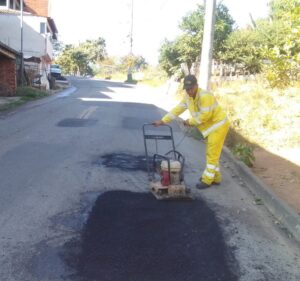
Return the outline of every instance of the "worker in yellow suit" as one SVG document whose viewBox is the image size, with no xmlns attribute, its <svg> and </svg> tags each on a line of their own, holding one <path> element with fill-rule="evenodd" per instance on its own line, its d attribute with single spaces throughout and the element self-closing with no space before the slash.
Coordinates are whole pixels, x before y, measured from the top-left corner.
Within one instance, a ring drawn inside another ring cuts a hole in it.
<svg viewBox="0 0 300 281">
<path fill-rule="evenodd" d="M 189 110 L 191 117 L 183 122 L 185 126 L 195 126 L 201 132 L 207 143 L 206 146 L 206 166 L 204 171 L 196 186 L 199 189 L 204 189 L 209 187 L 213 184 L 221 184 L 221 177 L 219 161 L 225 139 L 230 125 L 225 113 L 217 102 L 215 98 L 211 93 L 198 88 L 198 83 L 196 77 L 193 75 L 187 75 L 184 79 L 184 84 L 183 88 L 185 89 L 186 93 L 180 103 L 175 107 L 160 120 L 155 121 L 151 124 L 159 126 L 170 122 L 186 110 Z"/>
</svg>

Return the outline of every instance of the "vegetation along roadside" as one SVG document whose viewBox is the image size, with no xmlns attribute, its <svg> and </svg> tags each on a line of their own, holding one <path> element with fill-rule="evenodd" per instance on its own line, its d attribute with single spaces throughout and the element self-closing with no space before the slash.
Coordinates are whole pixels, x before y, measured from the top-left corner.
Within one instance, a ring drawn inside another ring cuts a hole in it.
<svg viewBox="0 0 300 281">
<path fill-rule="evenodd" d="M 12 97 L 4 97 L 0 99 L 0 111 L 4 111 L 13 109 L 29 101 L 30 101 L 42 98 L 47 96 L 51 94 L 50 93 L 46 91 L 30 87 L 18 87 L 17 89 L 16 96 Z"/>
</svg>

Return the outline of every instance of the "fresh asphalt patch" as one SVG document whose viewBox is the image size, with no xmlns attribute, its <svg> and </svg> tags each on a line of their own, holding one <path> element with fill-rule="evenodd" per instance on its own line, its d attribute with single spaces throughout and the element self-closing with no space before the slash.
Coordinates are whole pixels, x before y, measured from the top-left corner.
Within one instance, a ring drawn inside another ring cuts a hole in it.
<svg viewBox="0 0 300 281">
<path fill-rule="evenodd" d="M 72 270 L 72 280 L 85 281 L 181 281 L 210 281 L 214 280 L 233 281 L 238 279 L 233 269 L 236 263 L 230 250 L 226 246 L 220 227 L 213 211 L 200 199 L 192 201 L 158 201 L 149 193 L 136 193 L 125 191 L 110 191 L 99 196 L 95 202 L 81 233 L 80 238 L 65 245 L 65 261 Z"/>
</svg>

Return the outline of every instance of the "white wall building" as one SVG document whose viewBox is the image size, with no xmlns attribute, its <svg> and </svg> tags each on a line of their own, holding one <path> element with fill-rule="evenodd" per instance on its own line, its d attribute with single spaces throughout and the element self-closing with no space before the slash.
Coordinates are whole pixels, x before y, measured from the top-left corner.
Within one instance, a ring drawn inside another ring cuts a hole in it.
<svg viewBox="0 0 300 281">
<path fill-rule="evenodd" d="M 23 51 L 23 55 L 25 62 L 25 68 L 33 68 L 34 63 L 37 67 L 37 74 L 42 75 L 42 83 L 44 87 L 49 88 L 49 85 L 47 77 L 50 71 L 50 65 L 53 58 L 53 49 L 52 40 L 55 40 L 57 31 L 54 21 L 49 17 L 34 15 L 27 12 L 23 12 L 23 49 L 21 46 L 21 22 L 22 20 L 20 8 L 20 0 L 0 0 L 0 41 L 15 50 L 19 52 Z"/>
<path fill-rule="evenodd" d="M 53 56 L 53 49 L 51 41 L 51 34 L 46 32 L 47 22 L 47 18 L 44 17 L 34 16 L 28 14 L 24 14 L 23 19 L 23 50 L 24 58 L 48 56 L 51 60 Z M 5 14 L 0 12 L 0 38 L 3 43 L 20 52 L 21 52 L 21 16 L 18 14 L 9 13 L 11 14 Z"/>
</svg>

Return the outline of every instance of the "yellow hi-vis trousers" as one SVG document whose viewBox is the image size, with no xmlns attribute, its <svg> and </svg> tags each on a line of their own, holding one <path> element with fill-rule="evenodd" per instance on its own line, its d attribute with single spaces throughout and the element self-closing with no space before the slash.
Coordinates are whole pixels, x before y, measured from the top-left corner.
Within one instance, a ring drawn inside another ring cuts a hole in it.
<svg viewBox="0 0 300 281">
<path fill-rule="evenodd" d="M 222 179 L 220 170 L 219 161 L 221 155 L 224 142 L 230 126 L 229 122 L 226 123 L 208 135 L 207 139 L 206 148 L 206 167 L 201 177 L 201 181 L 209 185 L 213 183 L 220 183 Z"/>
</svg>

